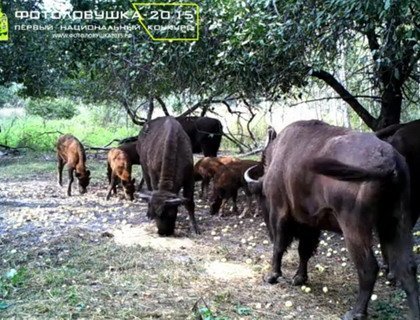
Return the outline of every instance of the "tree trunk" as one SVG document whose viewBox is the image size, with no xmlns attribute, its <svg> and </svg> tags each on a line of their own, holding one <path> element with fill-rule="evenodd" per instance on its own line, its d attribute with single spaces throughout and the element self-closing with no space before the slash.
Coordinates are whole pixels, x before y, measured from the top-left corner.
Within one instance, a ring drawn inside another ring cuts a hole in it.
<svg viewBox="0 0 420 320">
<path fill-rule="evenodd" d="M 400 90 L 398 87 L 396 90 L 391 86 L 389 86 L 383 91 L 382 96 L 381 109 L 379 117 L 377 120 L 377 124 L 375 130 L 378 130 L 387 127 L 387 126 L 400 123 L 400 119 L 402 103 L 402 95 Z"/>
<path fill-rule="evenodd" d="M 339 94 L 342 99 L 350 105 L 350 106 L 358 115 L 365 123 L 370 128 L 375 131 L 377 126 L 377 119 L 375 119 L 353 95 L 349 92 L 347 90 L 333 75 L 323 70 L 310 70 L 309 75 L 316 77 L 322 80 L 326 83 Z"/>
<path fill-rule="evenodd" d="M 387 126 L 400 123 L 400 119 L 402 103 L 402 98 L 401 87 L 397 82 L 391 83 L 388 80 L 388 84 L 382 92 L 381 101 L 381 109 L 379 117 L 376 119 L 362 106 L 356 98 L 345 89 L 341 83 L 334 78 L 334 76 L 322 70 L 317 71 L 313 71 L 309 74 L 320 79 L 327 83 L 331 87 L 341 96 L 360 117 L 368 127 L 369 127 L 374 131 L 387 127 Z"/>
</svg>

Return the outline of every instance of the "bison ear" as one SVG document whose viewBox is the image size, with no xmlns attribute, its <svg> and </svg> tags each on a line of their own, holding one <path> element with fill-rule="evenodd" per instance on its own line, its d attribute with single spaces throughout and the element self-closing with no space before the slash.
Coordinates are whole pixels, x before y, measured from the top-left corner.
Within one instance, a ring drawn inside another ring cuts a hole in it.
<svg viewBox="0 0 420 320">
<path fill-rule="evenodd" d="M 134 185 L 135 182 L 135 179 L 134 177 L 131 181 Z"/>
<path fill-rule="evenodd" d="M 90 177 L 91 172 L 89 171 L 91 170 L 86 170 L 86 176 L 89 177 Z"/>
</svg>

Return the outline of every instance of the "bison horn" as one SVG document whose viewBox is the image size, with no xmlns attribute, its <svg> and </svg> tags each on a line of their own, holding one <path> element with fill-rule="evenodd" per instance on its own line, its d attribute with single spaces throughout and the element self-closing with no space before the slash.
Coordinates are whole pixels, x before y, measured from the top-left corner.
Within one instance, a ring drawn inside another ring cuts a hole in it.
<svg viewBox="0 0 420 320">
<path fill-rule="evenodd" d="M 255 165 L 246 170 L 244 174 L 244 178 L 247 183 L 249 191 L 253 194 L 257 194 L 258 195 L 262 193 L 262 182 L 259 178 L 259 180 L 256 180 L 250 177 L 250 171 L 257 167 L 259 165 Z"/>
<path fill-rule="evenodd" d="M 258 166 L 259 165 L 254 165 L 256 166 L 253 166 L 247 169 L 244 174 L 244 178 L 247 183 L 256 183 L 260 181 L 254 179 L 250 177 L 249 172 Z"/>
<path fill-rule="evenodd" d="M 151 193 L 148 193 L 143 192 L 139 193 L 139 196 L 141 199 L 149 201 L 152 197 Z"/>
<path fill-rule="evenodd" d="M 176 198 L 172 198 L 174 199 L 169 199 L 165 200 L 165 204 L 167 205 L 176 206 L 181 204 L 187 199 Z"/>
</svg>

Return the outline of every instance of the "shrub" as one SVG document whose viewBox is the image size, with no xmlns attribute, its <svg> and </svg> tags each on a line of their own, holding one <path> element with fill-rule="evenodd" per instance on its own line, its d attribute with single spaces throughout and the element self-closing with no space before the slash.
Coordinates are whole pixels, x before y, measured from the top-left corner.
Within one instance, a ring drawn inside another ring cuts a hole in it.
<svg viewBox="0 0 420 320">
<path fill-rule="evenodd" d="M 55 99 L 40 99 L 32 100 L 27 104 L 26 108 L 27 114 L 32 115 L 39 116 L 46 120 L 59 119 L 70 119 L 74 117 L 77 113 L 77 108 L 75 104 L 69 99 L 65 98 L 57 98 Z"/>
</svg>

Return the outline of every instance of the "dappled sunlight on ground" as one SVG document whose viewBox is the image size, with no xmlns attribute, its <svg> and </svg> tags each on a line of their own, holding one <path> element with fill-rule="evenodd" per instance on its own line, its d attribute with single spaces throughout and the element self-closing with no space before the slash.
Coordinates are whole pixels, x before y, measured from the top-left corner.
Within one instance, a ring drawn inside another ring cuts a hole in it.
<svg viewBox="0 0 420 320">
<path fill-rule="evenodd" d="M 242 279 L 251 278 L 255 276 L 255 274 L 250 267 L 241 264 L 226 262 L 212 261 L 214 262 L 207 263 L 205 268 L 208 275 L 215 278 L 222 280 Z"/>
<path fill-rule="evenodd" d="M 65 196 L 66 187 L 57 187 L 54 163 L 33 159 L 19 166 L 11 157 L 12 165 L 0 167 L 0 242 L 0 318 L 60 319 L 65 318 L 105 319 L 164 319 L 195 320 L 192 310 L 197 301 L 210 308 L 214 316 L 223 319 L 265 320 L 284 319 L 338 319 L 354 302 L 357 286 L 357 275 L 348 256 L 342 236 L 323 231 L 318 251 L 309 264 L 309 282 L 305 288 L 295 287 L 290 284 L 298 266 L 297 243 L 293 244 L 283 259 L 283 278 L 277 285 L 268 285 L 261 280 L 270 267 L 272 249 L 262 217 L 242 217 L 228 212 L 224 215 L 209 216 L 209 202 L 196 198 L 196 218 L 202 234 L 196 235 L 191 229 L 186 210 L 181 205 L 174 237 L 159 237 L 155 223 L 146 218 L 147 204 L 137 199 L 132 202 L 121 199 L 121 190 L 107 202 L 105 198 L 107 184 L 103 160 L 88 159 L 94 177 L 86 194 L 80 196 L 75 185 L 73 197 Z M 407 311 L 401 290 L 390 287 L 382 273 L 374 287 L 378 298 L 370 304 L 371 319 L 399 319 Z M 13 285 L 5 275 L 12 270 L 22 273 L 18 283 Z M 243 210 L 244 196 L 240 195 L 237 206 Z M 375 244 L 374 253 L 380 262 L 381 256 L 379 248 Z M 420 233 L 415 239 L 419 245 Z"/>
<path fill-rule="evenodd" d="M 150 247 L 157 250 L 172 250 L 192 248 L 194 244 L 192 240 L 188 238 L 166 237 L 162 237 L 157 234 L 157 229 L 153 221 L 148 223 L 145 223 L 139 226 L 124 226 L 121 228 L 115 229 L 111 231 L 114 236 L 115 242 L 119 245 L 129 246 L 138 245 L 142 247 Z"/>
</svg>

